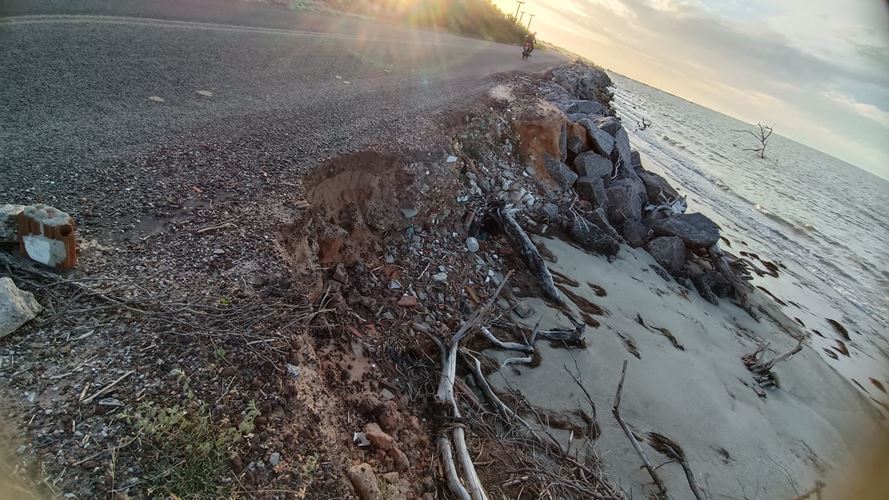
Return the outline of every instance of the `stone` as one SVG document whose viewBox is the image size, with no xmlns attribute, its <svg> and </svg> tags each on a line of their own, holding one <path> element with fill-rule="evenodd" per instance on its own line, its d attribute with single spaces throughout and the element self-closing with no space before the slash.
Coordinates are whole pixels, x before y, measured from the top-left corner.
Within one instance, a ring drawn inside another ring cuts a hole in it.
<svg viewBox="0 0 889 500">
<path fill-rule="evenodd" d="M 401 212 L 404 217 L 408 219 L 411 219 L 417 216 L 418 212 L 418 209 L 414 207 L 405 207 L 400 209 Z"/>
<path fill-rule="evenodd" d="M 609 116 L 596 119 L 594 122 L 597 127 L 598 128 L 606 132 L 610 135 L 614 137 L 618 131 L 623 128 L 620 120 L 615 117 Z"/>
<path fill-rule="evenodd" d="M 580 124 L 575 122 L 568 125 L 566 146 L 569 152 L 576 155 L 589 150 L 592 147 L 585 127 Z"/>
<path fill-rule="evenodd" d="M 566 191 L 572 187 L 579 176 L 563 162 L 556 159 L 548 155 L 545 159 L 545 167 L 550 177 L 562 191 Z"/>
<path fill-rule="evenodd" d="M 612 154 L 614 147 L 614 137 L 607 132 L 597 127 L 595 123 L 589 119 L 582 119 L 577 121 L 586 129 L 592 150 L 604 156 L 608 157 Z"/>
<path fill-rule="evenodd" d="M 606 190 L 607 202 L 607 212 L 609 221 L 615 225 L 620 225 L 629 219 L 642 219 L 642 208 L 645 201 L 645 196 L 644 185 L 639 181 L 634 182 L 631 178 L 622 180 L 612 181 Z"/>
<path fill-rule="evenodd" d="M 468 237 L 465 243 L 467 250 L 471 253 L 475 253 L 479 251 L 479 243 L 477 239 L 473 237 Z"/>
<path fill-rule="evenodd" d="M 685 243 L 694 248 L 707 248 L 717 243 L 720 238 L 719 228 L 712 220 L 700 213 L 693 213 L 689 214 L 679 214 L 673 215 L 656 223 L 653 228 L 656 235 L 676 236 L 680 237 Z"/>
<path fill-rule="evenodd" d="M 608 89 L 613 83 L 604 70 L 579 62 L 569 66 L 557 69 L 552 72 L 553 82 L 564 91 L 559 94 L 572 96 L 580 99 L 606 102 L 612 98 Z"/>
<path fill-rule="evenodd" d="M 64 269 L 72 269 L 76 263 L 76 253 L 75 224 L 73 219 L 66 213 L 47 205 L 37 204 L 26 206 L 17 217 L 20 251 L 33 260 L 48 266 Z"/>
<path fill-rule="evenodd" d="M 388 450 L 395 446 L 395 441 L 393 437 L 387 433 L 383 431 L 377 423 L 368 423 L 364 429 L 365 436 L 374 447 L 384 450 Z"/>
<path fill-rule="evenodd" d="M 679 273 L 685 264 L 686 254 L 686 250 L 685 245 L 681 238 L 674 236 L 663 236 L 651 240 L 648 245 L 648 251 L 660 265 L 673 275 Z"/>
<path fill-rule="evenodd" d="M 388 450 L 388 455 L 392 459 L 395 466 L 396 470 L 400 471 L 404 471 L 410 468 L 410 463 L 408 458 L 405 453 L 398 448 L 395 447 Z"/>
<path fill-rule="evenodd" d="M 553 203 L 549 202 L 542 205 L 541 211 L 544 216 L 548 221 L 552 222 L 558 219 L 560 211 L 558 206 Z"/>
<path fill-rule="evenodd" d="M 600 207 L 587 214 L 586 218 L 604 232 L 616 240 L 620 238 L 618 231 L 609 223 L 604 207 Z"/>
<path fill-rule="evenodd" d="M 513 312 L 518 316 L 523 319 L 530 317 L 533 312 L 533 308 L 523 302 L 519 302 L 513 309 Z"/>
<path fill-rule="evenodd" d="M 25 208 L 23 205 L 3 204 L 0 207 L 0 244 L 13 244 L 18 242 L 18 217 Z"/>
<path fill-rule="evenodd" d="M 642 164 L 640 152 L 634 149 L 631 149 L 630 158 L 631 156 L 631 165 L 634 170 L 638 170 L 643 169 Z"/>
<path fill-rule="evenodd" d="M 571 99 L 555 103 L 566 115 L 576 114 L 602 116 L 605 114 L 605 107 L 597 101 L 586 100 L 582 99 Z"/>
<path fill-rule="evenodd" d="M 601 176 L 596 178 L 586 176 L 578 178 L 574 187 L 580 198 L 589 202 L 596 208 L 607 206 L 607 197 L 604 180 Z"/>
<path fill-rule="evenodd" d="M 370 465 L 366 463 L 362 463 L 348 468 L 346 474 L 356 492 L 361 500 L 380 500 L 382 496 L 377 479 Z"/>
<path fill-rule="evenodd" d="M 650 228 L 644 224 L 640 219 L 627 219 L 620 228 L 620 231 L 625 240 L 631 247 L 638 248 L 644 246 L 649 239 L 651 234 Z"/>
<path fill-rule="evenodd" d="M 678 192 L 671 186 L 668 181 L 658 174 L 642 170 L 637 173 L 644 184 L 646 190 L 648 202 L 656 205 L 666 201 L 676 200 L 679 196 Z"/>
<path fill-rule="evenodd" d="M 268 460 L 269 464 L 273 467 L 277 466 L 280 462 L 281 461 L 281 457 L 280 453 L 276 452 L 272 452 L 274 453 L 271 453 Z"/>
<path fill-rule="evenodd" d="M 433 274 L 432 277 L 433 281 L 439 282 L 443 282 L 447 280 L 448 276 L 449 275 L 445 272 L 438 272 L 440 273 Z"/>
<path fill-rule="evenodd" d="M 598 226 L 581 216 L 575 216 L 568 231 L 573 238 L 583 249 L 607 256 L 615 255 L 619 252 L 620 242 Z"/>
<path fill-rule="evenodd" d="M 29 321 L 35 318 L 43 309 L 32 294 L 28 292 L 20 290 L 15 284 L 11 278 L 3 276 L 0 280 L 0 338 L 4 337 L 12 333 Z"/>
<path fill-rule="evenodd" d="M 637 179 L 638 175 L 631 165 L 631 152 L 628 134 L 622 127 L 615 133 L 614 140 L 614 148 L 610 157 L 615 168 L 615 174 L 617 179 L 622 179 L 626 178 Z"/>
<path fill-rule="evenodd" d="M 592 151 L 587 151 L 577 156 L 574 161 L 575 170 L 579 176 L 584 177 L 603 178 L 611 175 L 613 168 L 611 160 Z"/>
<path fill-rule="evenodd" d="M 335 268 L 332 277 L 333 280 L 345 285 L 349 283 L 349 278 L 342 263 L 339 263 Z"/>
<path fill-rule="evenodd" d="M 419 306 L 417 298 L 411 295 L 406 294 L 401 297 L 397 302 L 397 306 L 408 308 L 414 308 Z"/>
</svg>

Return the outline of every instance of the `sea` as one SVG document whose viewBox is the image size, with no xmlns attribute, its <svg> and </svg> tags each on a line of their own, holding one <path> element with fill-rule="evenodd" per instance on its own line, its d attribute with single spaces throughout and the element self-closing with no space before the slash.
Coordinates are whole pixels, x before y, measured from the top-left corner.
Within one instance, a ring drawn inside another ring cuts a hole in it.
<svg viewBox="0 0 889 500">
<path fill-rule="evenodd" d="M 688 200 L 690 211 L 702 212 L 717 222 L 728 241 L 722 248 L 737 255 L 743 251 L 780 265 L 778 276 L 755 277 L 754 283 L 784 303 L 783 311 L 812 334 L 811 345 L 832 366 L 854 383 L 865 395 L 889 413 L 889 399 L 883 389 L 889 390 L 889 199 L 889 181 L 822 152 L 782 136 L 777 129 L 769 140 L 764 159 L 749 149 L 759 145 L 752 135 L 738 131 L 757 131 L 757 127 L 622 76 L 613 73 L 614 106 L 631 137 L 632 146 L 641 152 L 645 168 L 665 176 Z M 848 341 L 829 320 L 834 320 L 848 331 Z M 643 118 L 651 125 L 642 129 Z"/>
</svg>

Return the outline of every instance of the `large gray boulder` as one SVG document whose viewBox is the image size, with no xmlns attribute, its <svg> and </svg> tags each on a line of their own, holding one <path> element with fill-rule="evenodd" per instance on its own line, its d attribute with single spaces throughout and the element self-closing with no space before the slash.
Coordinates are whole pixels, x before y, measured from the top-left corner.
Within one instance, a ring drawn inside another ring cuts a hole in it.
<svg viewBox="0 0 889 500">
<path fill-rule="evenodd" d="M 608 86 L 612 85 L 612 81 L 605 71 L 582 63 L 576 63 L 567 67 L 559 68 L 552 72 L 553 81 L 577 99 L 591 100 L 605 102 L 604 98 L 609 98 Z"/>
<path fill-rule="evenodd" d="M 620 246 L 619 240 L 586 218 L 580 215 L 573 217 L 569 231 L 573 239 L 583 248 L 589 251 L 608 256 L 615 255 L 618 253 Z"/>
<path fill-rule="evenodd" d="M 0 338 L 10 334 L 29 321 L 35 318 L 43 309 L 31 293 L 20 290 L 15 284 L 11 278 L 3 276 L 0 280 Z"/>
<path fill-rule="evenodd" d="M 640 180 L 626 179 L 612 181 L 606 190 L 608 219 L 614 225 L 620 225 L 630 219 L 636 219 L 638 220 L 642 218 L 642 208 L 646 198 L 644 187 Z"/>
<path fill-rule="evenodd" d="M 615 136 L 618 130 L 622 129 L 622 125 L 621 120 L 615 117 L 609 116 L 605 117 L 599 118 L 594 121 L 597 127 L 598 128 L 604 131 L 613 137 Z"/>
<path fill-rule="evenodd" d="M 6 204 L 0 206 L 0 244 L 4 244 L 17 243 L 17 231 L 18 225 L 17 216 L 26 208 L 22 205 Z"/>
<path fill-rule="evenodd" d="M 610 175 L 612 171 L 612 164 L 609 158 L 604 157 L 592 151 L 588 151 L 580 154 L 575 158 L 574 163 L 575 171 L 582 177 L 602 178 Z"/>
<path fill-rule="evenodd" d="M 695 248 L 707 248 L 717 243 L 720 237 L 719 228 L 712 220 L 700 213 L 692 213 L 690 214 L 679 214 L 673 215 L 656 223 L 653 228 L 655 234 L 665 236 L 678 236 L 688 245 Z M 608 194 L 610 199 L 611 195 L 610 190 Z"/>
<path fill-rule="evenodd" d="M 594 208 L 598 208 L 607 206 L 607 197 L 604 179 L 600 177 L 583 176 L 578 178 L 574 186 L 575 191 L 577 192 L 581 199 L 585 200 L 591 203 Z"/>
<path fill-rule="evenodd" d="M 614 133 L 614 149 L 610 157 L 616 169 L 616 178 L 621 179 L 626 178 L 637 179 L 638 175 L 632 165 L 632 156 L 628 134 L 622 126 Z"/>
<path fill-rule="evenodd" d="M 594 210 L 586 215 L 587 220 L 588 220 L 594 224 L 607 234 L 618 241 L 620 236 L 616 229 L 609 223 L 605 209 L 601 207 Z"/>
<path fill-rule="evenodd" d="M 579 176 L 567 165 L 563 162 L 548 155 L 544 159 L 544 163 L 547 171 L 552 179 L 554 180 L 561 190 L 566 191 L 572 187 Z"/>
<path fill-rule="evenodd" d="M 606 110 L 604 106 L 598 102 L 589 100 L 570 100 L 556 103 L 557 108 L 558 107 L 567 114 L 581 114 L 589 116 L 603 116 Z"/>
<path fill-rule="evenodd" d="M 589 140 L 594 151 L 606 157 L 610 157 L 614 149 L 614 137 L 606 131 L 599 128 L 593 120 L 585 118 L 577 121 L 587 130 Z"/>
<path fill-rule="evenodd" d="M 665 236 L 653 239 L 648 244 L 648 251 L 661 266 L 673 275 L 677 274 L 683 268 L 686 258 L 686 248 L 681 238 L 673 236 Z"/>
<path fill-rule="evenodd" d="M 678 193 L 669 183 L 666 179 L 659 175 L 645 170 L 641 170 L 637 173 L 645 186 L 648 202 L 652 204 L 658 204 L 664 201 L 672 201 L 679 197 Z"/>
<path fill-rule="evenodd" d="M 631 247 L 638 248 L 644 246 L 649 239 L 651 234 L 651 229 L 638 219 L 627 219 L 621 226 L 620 230 L 624 239 Z"/>
<path fill-rule="evenodd" d="M 634 149 L 631 149 L 631 165 L 633 169 L 638 171 L 642 169 L 642 164 L 640 152 Z"/>
</svg>

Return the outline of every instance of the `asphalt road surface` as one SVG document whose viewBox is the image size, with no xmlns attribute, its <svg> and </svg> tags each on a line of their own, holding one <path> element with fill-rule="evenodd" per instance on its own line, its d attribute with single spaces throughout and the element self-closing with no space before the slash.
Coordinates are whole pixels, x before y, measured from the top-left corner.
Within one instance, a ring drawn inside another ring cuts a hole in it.
<svg viewBox="0 0 889 500">
<path fill-rule="evenodd" d="M 168 143 L 238 142 L 249 136 L 254 144 L 286 144 L 296 163 L 370 143 L 388 142 L 410 132 L 430 113 L 482 92 L 499 72 L 537 71 L 566 62 L 554 52 L 538 52 L 528 61 L 522 61 L 520 48 L 345 16 L 325 16 L 251 4 L 201 0 L 147 1 L 0 1 L 0 193 L 9 201 L 36 201 L 20 193 L 38 179 L 76 164 L 78 172 L 92 165 L 108 165 Z"/>
</svg>

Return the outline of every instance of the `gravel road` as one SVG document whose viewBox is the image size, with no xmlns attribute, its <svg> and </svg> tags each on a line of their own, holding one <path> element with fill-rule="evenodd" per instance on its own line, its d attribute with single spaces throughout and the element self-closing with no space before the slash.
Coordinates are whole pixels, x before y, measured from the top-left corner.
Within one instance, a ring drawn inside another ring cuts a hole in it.
<svg viewBox="0 0 889 500">
<path fill-rule="evenodd" d="M 520 58 L 520 48 L 345 16 L 325 16 L 251 4 L 201 0 L 167 1 L 74 2 L 0 1 L 0 110 L 0 197 L 10 201 L 29 202 L 41 200 L 41 184 L 51 185 L 55 176 L 76 190 L 80 184 L 100 181 L 95 172 L 164 146 L 230 142 L 233 147 L 250 148 L 236 155 L 249 169 L 252 157 L 273 151 L 292 164 L 307 164 L 327 155 L 365 145 L 409 138 L 432 112 L 480 93 L 498 72 L 537 71 L 565 62 L 554 52 L 539 52 L 527 63 Z"/>
</svg>

